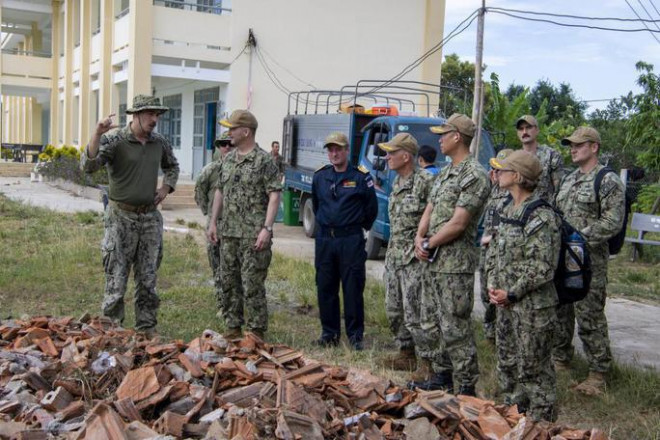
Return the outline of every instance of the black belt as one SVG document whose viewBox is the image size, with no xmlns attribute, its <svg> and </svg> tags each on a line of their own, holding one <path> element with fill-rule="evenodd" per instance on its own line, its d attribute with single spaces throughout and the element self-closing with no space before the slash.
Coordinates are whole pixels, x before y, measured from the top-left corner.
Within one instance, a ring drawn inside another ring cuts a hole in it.
<svg viewBox="0 0 660 440">
<path fill-rule="evenodd" d="M 321 226 L 318 232 L 320 237 L 329 237 L 336 238 L 343 237 L 360 234 L 363 234 L 363 229 L 361 226 L 353 225 L 354 226 L 333 227 L 329 227 Z"/>
<path fill-rule="evenodd" d="M 127 211 L 139 214 L 143 214 L 151 212 L 157 209 L 157 207 L 155 204 L 139 205 L 134 205 L 128 204 L 121 202 L 110 200 L 109 202 L 118 208 Z"/>
</svg>

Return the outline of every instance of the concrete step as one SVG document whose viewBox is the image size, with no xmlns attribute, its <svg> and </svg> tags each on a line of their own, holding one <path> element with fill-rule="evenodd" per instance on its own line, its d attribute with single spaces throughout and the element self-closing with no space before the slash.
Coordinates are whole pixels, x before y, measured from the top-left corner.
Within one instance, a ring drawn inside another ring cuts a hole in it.
<svg viewBox="0 0 660 440">
<path fill-rule="evenodd" d="M 162 207 L 165 210 L 193 209 L 197 208 L 194 198 L 194 183 L 190 182 L 177 183 L 177 187 L 175 192 L 170 194 L 163 202 Z"/>
<path fill-rule="evenodd" d="M 0 176 L 5 177 L 30 177 L 31 172 L 34 168 L 34 164 L 30 163 L 10 162 L 6 162 L 0 161 Z"/>
</svg>

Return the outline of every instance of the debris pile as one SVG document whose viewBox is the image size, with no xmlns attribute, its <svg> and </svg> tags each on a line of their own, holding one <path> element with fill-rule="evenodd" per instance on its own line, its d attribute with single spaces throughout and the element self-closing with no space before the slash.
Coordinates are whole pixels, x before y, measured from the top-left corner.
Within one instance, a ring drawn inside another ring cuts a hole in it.
<svg viewBox="0 0 660 440">
<path fill-rule="evenodd" d="M 355 439 L 547 439 L 606 440 L 606 436 L 598 430 L 584 431 L 530 422 L 515 409 L 468 396 L 455 396 L 442 392 L 415 393 L 401 388 L 366 371 L 329 366 L 304 357 L 302 353 L 281 345 L 271 345 L 248 333 L 242 340 L 229 341 L 210 329 L 188 344 L 178 341 L 164 343 L 112 325 L 107 319 L 84 316 L 79 319 L 38 317 L 27 321 L 5 321 L 0 327 L 0 439 L 165 439 L 169 438 L 248 439 L 266 438 L 319 440 L 328 438 Z"/>
</svg>

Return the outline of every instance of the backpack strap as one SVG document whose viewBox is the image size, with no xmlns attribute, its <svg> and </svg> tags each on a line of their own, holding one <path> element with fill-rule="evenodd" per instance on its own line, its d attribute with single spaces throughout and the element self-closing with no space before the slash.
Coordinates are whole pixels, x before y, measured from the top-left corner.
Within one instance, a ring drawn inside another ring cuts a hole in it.
<svg viewBox="0 0 660 440">
<path fill-rule="evenodd" d="M 546 201 L 542 199 L 537 199 L 526 207 L 520 220 L 503 217 L 500 218 L 500 222 L 517 226 L 524 227 L 527 223 L 532 213 L 539 207 L 546 206 L 554 210 L 554 208 Z"/>
</svg>

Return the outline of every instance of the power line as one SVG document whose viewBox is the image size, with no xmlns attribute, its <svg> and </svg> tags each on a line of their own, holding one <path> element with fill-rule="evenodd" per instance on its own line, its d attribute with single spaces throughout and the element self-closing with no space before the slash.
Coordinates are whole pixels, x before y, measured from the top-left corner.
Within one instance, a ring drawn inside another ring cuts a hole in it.
<svg viewBox="0 0 660 440">
<path fill-rule="evenodd" d="M 494 11 L 501 11 L 524 14 L 556 17 L 563 18 L 567 18 L 597 21 L 608 21 L 631 22 L 648 22 L 655 23 L 660 22 L 660 20 L 656 20 L 652 19 L 650 20 L 638 18 L 638 19 L 623 18 L 617 17 L 602 17 L 580 16 L 575 15 L 551 13 L 547 12 L 531 11 L 504 8 L 488 7 L 487 10 Z"/>
<path fill-rule="evenodd" d="M 303 84 L 307 86 L 309 86 L 313 88 L 317 88 L 315 85 L 302 79 L 296 75 L 288 69 L 276 61 L 270 53 L 261 47 L 260 48 L 260 49 L 263 53 L 264 54 L 278 66 L 288 73 L 294 78 Z"/>
<path fill-rule="evenodd" d="M 652 19 L 653 17 L 652 16 L 646 8 L 641 1 L 642 0 L 637 0 L 639 4 L 649 17 L 650 18 Z M 654 23 L 657 29 L 660 30 L 660 27 L 656 21 L 655 23 Z"/>
<path fill-rule="evenodd" d="M 629 0 L 624 0 L 626 4 L 627 4 L 637 17 L 641 19 L 641 18 L 637 12 L 633 7 L 628 1 Z M 651 32 L 656 32 L 652 30 L 644 23 L 645 26 L 648 31 L 652 33 L 651 34 L 656 41 L 660 44 L 660 39 Z"/>
<path fill-rule="evenodd" d="M 660 11 L 658 9 L 655 5 L 653 1 L 654 0 L 649 0 L 649 2 L 658 15 L 660 15 Z"/>
<path fill-rule="evenodd" d="M 563 23 L 546 19 L 538 19 L 521 16 L 497 10 L 493 10 L 490 8 L 486 8 L 491 12 L 523 20 L 537 22 L 542 22 L 565 27 L 580 28 L 584 28 L 588 29 L 618 32 L 628 33 L 635 32 L 641 32 L 660 33 L 660 31 L 653 30 L 648 28 L 640 29 L 626 29 L 597 26 L 593 26 L 578 24 Z"/>
</svg>

